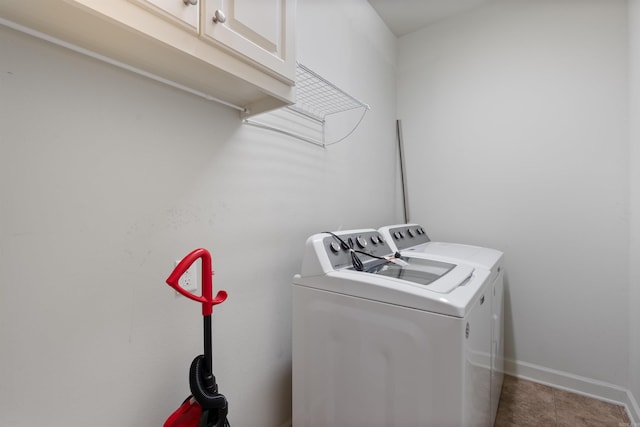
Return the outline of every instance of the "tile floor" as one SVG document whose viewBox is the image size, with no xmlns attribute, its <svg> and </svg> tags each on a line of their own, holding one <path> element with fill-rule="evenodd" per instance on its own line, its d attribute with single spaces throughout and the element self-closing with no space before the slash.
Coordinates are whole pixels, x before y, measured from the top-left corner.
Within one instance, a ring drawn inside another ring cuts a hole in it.
<svg viewBox="0 0 640 427">
<path fill-rule="evenodd" d="M 505 375 L 501 398 L 495 423 L 495 427 L 506 427 L 510 426 L 525 427 L 529 426 L 544 427 L 550 426 L 563 427 L 632 427 L 624 407 L 532 382 Z"/>
</svg>

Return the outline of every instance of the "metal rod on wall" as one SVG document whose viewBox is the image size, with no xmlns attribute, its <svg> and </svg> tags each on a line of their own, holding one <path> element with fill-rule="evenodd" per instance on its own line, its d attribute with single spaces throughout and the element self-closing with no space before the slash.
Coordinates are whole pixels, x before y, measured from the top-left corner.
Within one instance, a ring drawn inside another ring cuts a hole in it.
<svg viewBox="0 0 640 427">
<path fill-rule="evenodd" d="M 409 208 L 408 195 L 406 175 L 406 169 L 404 151 L 402 132 L 402 125 L 401 120 L 397 120 L 397 137 L 399 149 L 400 165 L 401 181 L 402 185 L 403 205 L 404 217 L 405 223 L 409 223 Z"/>
</svg>

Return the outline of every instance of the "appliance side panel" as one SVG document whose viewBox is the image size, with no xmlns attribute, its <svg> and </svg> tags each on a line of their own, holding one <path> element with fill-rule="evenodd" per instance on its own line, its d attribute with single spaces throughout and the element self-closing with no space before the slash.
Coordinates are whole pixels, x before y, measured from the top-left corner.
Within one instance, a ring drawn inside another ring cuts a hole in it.
<svg viewBox="0 0 640 427">
<path fill-rule="evenodd" d="M 463 402 L 464 426 L 486 426 L 490 425 L 491 416 L 490 412 L 491 376 L 491 335 L 492 331 L 491 324 L 491 289 L 487 286 L 478 300 L 476 300 L 468 315 L 465 319 L 465 326 L 464 365 L 465 373 L 463 377 Z"/>
<path fill-rule="evenodd" d="M 494 425 L 500 398 L 504 376 L 504 271 L 501 269 L 495 281 L 491 284 L 492 294 L 492 298 L 491 315 L 492 313 L 491 350 L 491 425 Z"/>
</svg>

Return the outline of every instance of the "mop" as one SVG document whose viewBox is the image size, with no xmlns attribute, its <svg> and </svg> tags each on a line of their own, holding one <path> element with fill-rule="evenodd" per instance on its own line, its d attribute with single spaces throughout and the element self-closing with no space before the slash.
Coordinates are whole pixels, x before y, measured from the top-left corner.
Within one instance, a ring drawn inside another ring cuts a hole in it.
<svg viewBox="0 0 640 427">
<path fill-rule="evenodd" d="M 178 409 L 171 414 L 164 424 L 164 427 L 230 427 L 227 419 L 228 409 L 228 403 L 224 395 L 219 393 L 215 377 L 212 371 L 212 323 L 211 318 L 214 306 L 225 301 L 227 297 L 226 291 L 221 290 L 213 297 L 212 275 L 213 275 L 211 256 L 206 249 L 199 248 L 194 250 L 181 260 L 167 279 L 166 282 L 178 292 L 188 298 L 200 302 L 202 306 L 204 337 L 204 354 L 198 356 L 192 361 L 189 372 L 189 382 L 191 393 L 184 401 Z M 202 271 L 202 296 L 196 295 L 185 290 L 179 284 L 179 279 L 190 266 L 199 258 L 201 259 Z"/>
</svg>

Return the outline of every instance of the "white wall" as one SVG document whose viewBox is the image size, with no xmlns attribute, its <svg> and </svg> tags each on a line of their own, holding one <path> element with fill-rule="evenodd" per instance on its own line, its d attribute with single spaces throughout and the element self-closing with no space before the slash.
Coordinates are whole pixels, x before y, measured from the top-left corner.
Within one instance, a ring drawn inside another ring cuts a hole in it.
<svg viewBox="0 0 640 427">
<path fill-rule="evenodd" d="M 640 260 L 640 0 L 631 0 L 629 4 L 630 62 L 631 106 L 630 110 L 631 174 L 631 220 L 630 280 L 629 317 L 630 333 L 630 390 L 635 399 L 636 412 L 640 416 L 640 375 L 640 264 L 637 260 Z"/>
<path fill-rule="evenodd" d="M 230 420 L 234 426 L 281 426 L 290 419 L 290 282 L 300 266 L 305 237 L 325 229 L 372 226 L 397 220 L 396 208 L 385 200 L 397 197 L 394 131 L 395 110 L 394 59 L 395 40 L 365 0 L 311 2 L 302 0 L 298 4 L 299 58 L 373 107 L 359 129 L 347 140 L 326 150 L 262 130 L 241 125 L 236 112 L 0 26 L 0 426 L 159 426 L 188 393 L 187 372 L 192 358 L 203 350 L 200 306 L 177 296 L 164 282 L 176 259 L 200 246 L 211 249 L 215 272 L 214 289 L 226 289 L 231 297 L 214 312 L 214 371 L 230 405 Z M 378 167 L 361 180 L 356 164 L 366 169 L 372 164 Z"/>
<path fill-rule="evenodd" d="M 628 88 L 627 1 L 567 0 L 548 2 L 519 2 L 500 0 L 398 39 L 398 116 L 403 120 L 412 220 L 424 224 L 432 239 L 465 242 L 504 250 L 507 272 L 506 351 L 511 372 L 614 399 L 622 398 L 629 382 L 628 271 L 629 183 L 627 97 Z"/>
</svg>

